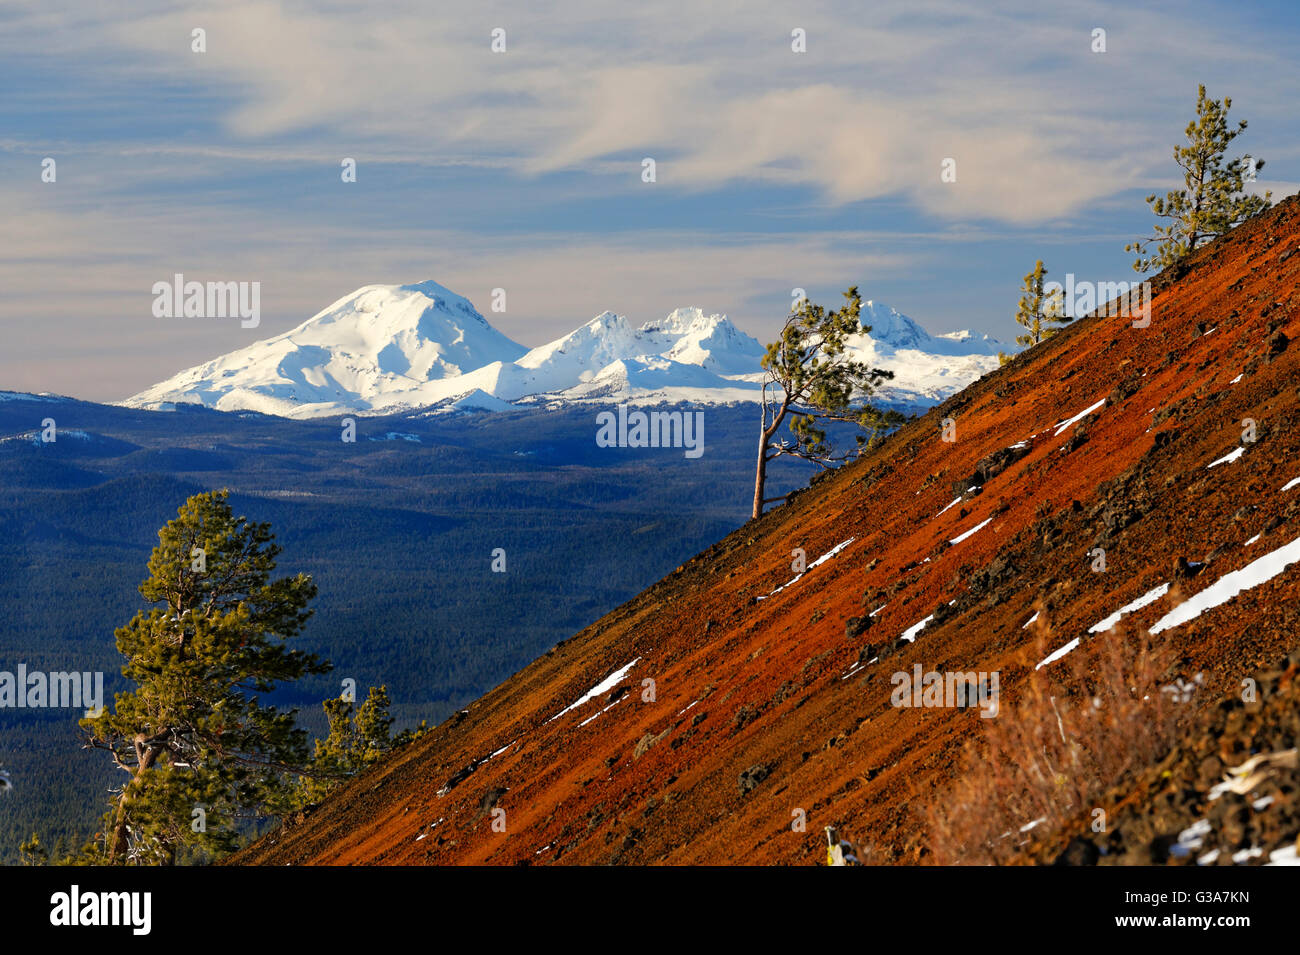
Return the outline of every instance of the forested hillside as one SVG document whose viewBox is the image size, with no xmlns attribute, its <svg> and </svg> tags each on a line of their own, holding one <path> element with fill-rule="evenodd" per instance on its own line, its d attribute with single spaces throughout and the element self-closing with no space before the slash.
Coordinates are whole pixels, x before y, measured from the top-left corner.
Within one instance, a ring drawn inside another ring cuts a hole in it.
<svg viewBox="0 0 1300 955">
<path fill-rule="evenodd" d="M 681 450 L 597 448 L 594 411 L 532 410 L 499 414 L 357 419 L 355 442 L 344 442 L 339 421 L 296 422 L 257 415 L 194 410 L 152 412 L 11 394 L 0 398 L 0 633 L 0 670 L 104 671 L 106 696 L 123 687 L 112 633 L 144 603 L 137 592 L 159 530 L 191 493 L 229 487 L 236 512 L 271 523 L 282 547 L 282 573 L 310 572 L 320 591 L 301 645 L 334 661 L 334 673 L 299 681 L 282 698 L 301 707 L 303 724 L 322 730 L 321 700 L 338 695 L 342 679 L 389 687 L 399 728 L 446 717 L 743 521 L 748 508 L 755 434 L 753 405 L 707 409 L 704 456 L 688 460 Z M 107 788 L 122 781 L 102 754 L 78 750 L 77 714 L 66 710 L 0 709 L 0 764 L 12 774 L 15 790 L 0 805 L 0 861 L 14 861 L 17 843 L 39 827 L 51 842 L 97 823 Z M 45 418 L 56 421 L 56 441 L 39 440 Z M 504 550 L 506 573 L 491 572 L 497 548 Z M 807 478 L 792 466 L 783 487 Z"/>
</svg>

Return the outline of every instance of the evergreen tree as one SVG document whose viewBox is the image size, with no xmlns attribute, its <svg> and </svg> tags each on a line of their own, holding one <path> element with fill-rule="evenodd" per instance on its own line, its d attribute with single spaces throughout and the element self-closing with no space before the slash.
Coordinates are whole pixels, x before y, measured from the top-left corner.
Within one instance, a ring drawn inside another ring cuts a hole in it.
<svg viewBox="0 0 1300 955">
<path fill-rule="evenodd" d="M 803 298 L 787 318 L 778 341 L 769 344 L 761 363 L 766 373 L 762 391 L 762 412 L 752 516 L 760 517 L 765 504 L 785 498 L 763 499 L 769 461 L 783 455 L 796 456 L 826 468 L 860 453 L 882 433 L 905 420 L 899 412 L 878 409 L 866 402 L 881 381 L 893 378 L 893 373 L 851 359 L 845 349 L 849 337 L 871 331 L 860 323 L 861 299 L 856 286 L 844 293 L 846 304 L 831 312 Z M 869 433 L 856 435 L 856 448 L 838 453 L 821 424 L 831 421 L 855 423 Z M 777 430 L 787 417 L 794 440 L 776 439 Z"/>
<path fill-rule="evenodd" d="M 1125 250 L 1139 254 L 1133 265 L 1135 271 L 1144 272 L 1173 265 L 1201 244 L 1225 233 L 1243 221 L 1270 206 L 1271 192 L 1266 192 L 1263 197 L 1247 195 L 1243 186 L 1264 164 L 1263 160 L 1240 157 L 1224 163 L 1224 157 L 1229 144 L 1248 127 L 1244 119 L 1232 130 L 1228 125 L 1227 116 L 1232 100 L 1226 96 L 1221 102 L 1207 98 L 1204 84 L 1198 90 L 1197 116 L 1184 130 L 1189 145 L 1174 147 L 1173 156 L 1183 173 L 1185 188 L 1169 191 L 1163 199 L 1151 194 L 1145 198 L 1157 217 L 1171 220 L 1168 225 L 1154 225 L 1154 234 L 1126 245 Z M 1157 246 L 1149 256 L 1146 250 L 1153 241 Z"/>
<path fill-rule="evenodd" d="M 393 719 L 389 714 L 390 701 L 386 686 L 370 687 L 368 697 L 360 707 L 342 697 L 324 701 L 323 705 L 329 725 L 329 734 L 325 739 L 316 741 L 311 775 L 302 778 L 302 802 L 308 805 L 317 803 L 341 780 L 358 774 L 377 762 L 396 745 L 410 738 L 407 733 L 395 741 L 390 734 Z"/>
<path fill-rule="evenodd" d="M 49 863 L 49 854 L 40 840 L 38 834 L 33 833 L 29 840 L 22 842 L 19 847 L 20 864 L 26 866 L 43 866 Z"/>
<path fill-rule="evenodd" d="M 117 648 L 127 659 L 122 672 L 136 687 L 117 696 L 113 710 L 81 720 L 88 746 L 107 750 L 129 776 L 105 818 L 103 857 L 110 865 L 128 862 L 162 864 L 211 858 L 236 847 L 236 818 L 278 814 L 289 809 L 295 776 L 307 762 L 307 734 L 295 726 L 295 713 L 261 704 L 258 694 L 271 692 L 278 684 L 331 668 L 314 655 L 287 648 L 286 641 L 299 634 L 312 612 L 306 607 L 317 591 L 308 575 L 271 579 L 279 549 L 268 524 L 251 523 L 232 513 L 225 490 L 192 496 L 160 532 L 140 592 L 153 606 L 116 631 Z"/>
<path fill-rule="evenodd" d="M 1017 336 L 1017 344 L 1028 346 L 1036 345 L 1060 330 L 1058 326 L 1068 323 L 1071 319 L 1065 313 L 1062 294 L 1059 289 L 1047 295 L 1044 290 L 1044 278 L 1048 274 L 1041 260 L 1037 260 L 1034 269 L 1024 277 L 1021 297 L 1015 321 L 1029 330 L 1028 334 Z"/>
<path fill-rule="evenodd" d="M 427 721 L 422 720 L 418 726 L 391 736 L 391 728 L 394 720 L 389 714 L 390 700 L 386 686 L 370 687 L 367 700 L 359 707 L 342 697 L 322 702 L 330 732 L 324 740 L 316 740 L 310 775 L 302 776 L 296 804 L 300 807 L 318 804 L 339 783 L 362 772 L 379 761 L 387 754 L 425 735 L 428 731 Z"/>
</svg>

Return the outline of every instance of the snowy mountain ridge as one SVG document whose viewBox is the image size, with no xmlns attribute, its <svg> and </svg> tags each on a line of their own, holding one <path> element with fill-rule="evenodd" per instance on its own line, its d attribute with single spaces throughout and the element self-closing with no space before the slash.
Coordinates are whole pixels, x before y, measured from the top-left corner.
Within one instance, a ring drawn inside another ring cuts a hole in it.
<svg viewBox="0 0 1300 955">
<path fill-rule="evenodd" d="M 371 285 L 344 296 L 294 329 L 185 370 L 123 401 L 126 406 L 165 410 L 187 402 L 227 411 L 248 410 L 294 418 L 351 414 L 504 410 L 512 406 L 579 402 L 649 404 L 685 402 L 709 404 L 759 400 L 763 346 L 722 315 L 687 306 L 637 328 L 623 316 L 607 310 L 562 338 L 529 350 L 498 331 L 467 300 L 431 280 L 411 285 Z M 998 341 L 964 332 L 933 336 L 912 319 L 880 303 L 864 302 L 861 322 L 873 330 L 851 342 L 854 358 L 895 371 L 895 379 L 880 388 L 879 401 L 906 410 L 920 410 L 944 399 L 997 365 Z"/>
</svg>

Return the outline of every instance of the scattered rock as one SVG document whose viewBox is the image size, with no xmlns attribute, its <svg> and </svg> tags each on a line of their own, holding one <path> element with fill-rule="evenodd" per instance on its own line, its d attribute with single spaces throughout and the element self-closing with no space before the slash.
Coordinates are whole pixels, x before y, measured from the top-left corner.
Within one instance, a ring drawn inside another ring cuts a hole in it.
<svg viewBox="0 0 1300 955">
<path fill-rule="evenodd" d="M 775 764 L 756 764 L 748 768 L 739 774 L 738 781 L 739 790 L 744 795 L 749 793 L 767 778 Z"/>
<path fill-rule="evenodd" d="M 1283 353 L 1290 344 L 1290 340 L 1286 334 L 1279 330 L 1274 333 L 1268 340 L 1268 348 L 1266 361 L 1272 361 Z"/>
<path fill-rule="evenodd" d="M 491 813 L 507 790 L 502 787 L 494 787 L 487 790 L 480 799 L 479 804 L 479 811 L 474 821 L 476 821 Z"/>
<path fill-rule="evenodd" d="M 741 729 L 756 718 L 758 714 L 746 704 L 738 708 L 733 717 L 731 724 L 733 732 Z"/>
<path fill-rule="evenodd" d="M 855 639 L 860 636 L 868 630 L 874 625 L 874 618 L 867 616 L 855 616 L 848 619 L 845 630 L 847 639 Z"/>
<path fill-rule="evenodd" d="M 1100 857 L 1099 848 L 1091 842 L 1082 838 L 1074 838 L 1054 861 L 1052 865 L 1061 866 L 1089 866 L 1096 865 Z"/>
<path fill-rule="evenodd" d="M 661 741 L 671 732 L 674 727 L 670 726 L 657 735 L 649 733 L 644 734 L 635 747 L 633 754 L 634 759 L 638 759 L 645 754 L 648 750 Z"/>
</svg>

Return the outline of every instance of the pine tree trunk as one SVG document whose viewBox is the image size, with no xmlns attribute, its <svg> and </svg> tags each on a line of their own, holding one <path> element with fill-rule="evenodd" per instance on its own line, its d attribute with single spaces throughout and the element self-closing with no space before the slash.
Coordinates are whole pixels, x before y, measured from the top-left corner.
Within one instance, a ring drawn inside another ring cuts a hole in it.
<svg viewBox="0 0 1300 955">
<path fill-rule="evenodd" d="M 145 738 L 142 733 L 136 737 L 138 764 L 131 781 L 123 789 L 117 810 L 109 853 L 108 865 L 117 864 L 125 859 L 128 850 L 127 837 L 127 810 L 131 797 L 131 787 L 134 782 L 141 778 L 143 773 L 152 767 L 161 751 L 160 747 L 154 745 L 155 741 L 169 735 L 169 729 L 152 738 Z"/>
<path fill-rule="evenodd" d="M 128 795 L 130 783 L 128 783 L 120 797 L 117 809 L 109 852 L 108 865 L 115 865 L 125 858 L 128 849 L 127 842 L 126 826 Z M 136 777 L 132 777 L 133 782 Z"/>
<path fill-rule="evenodd" d="M 763 508 L 763 496 L 765 487 L 767 459 L 766 452 L 768 438 L 767 433 L 762 433 L 759 444 L 753 505 L 752 518 L 756 519 L 762 516 Z"/>
<path fill-rule="evenodd" d="M 769 426 L 760 429 L 760 438 L 756 468 L 755 491 L 751 518 L 756 519 L 761 517 L 763 512 L 766 469 L 769 459 L 766 453 L 769 442 L 783 421 L 791 404 L 791 399 L 788 389 Z M 763 409 L 764 413 L 762 421 L 766 423 L 766 395 L 764 395 Z"/>
</svg>

